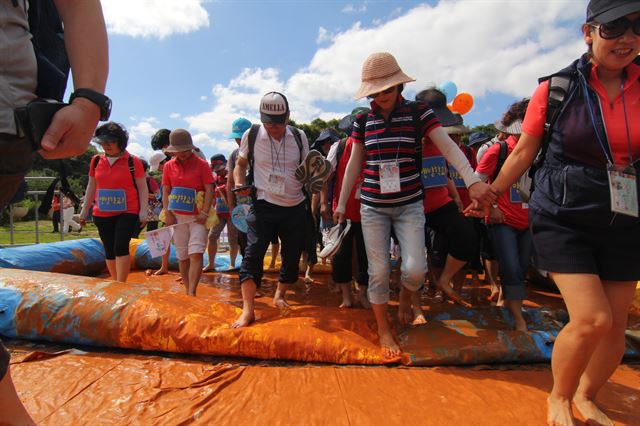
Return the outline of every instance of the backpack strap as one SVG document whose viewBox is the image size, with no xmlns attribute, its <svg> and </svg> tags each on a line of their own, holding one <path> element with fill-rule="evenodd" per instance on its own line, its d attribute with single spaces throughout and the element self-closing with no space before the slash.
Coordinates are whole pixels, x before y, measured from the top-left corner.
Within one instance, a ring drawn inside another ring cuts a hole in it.
<svg viewBox="0 0 640 426">
<path fill-rule="evenodd" d="M 247 160 L 249 164 L 249 168 L 245 183 L 248 185 L 252 185 L 254 180 L 254 174 L 253 170 L 254 162 L 254 149 L 258 131 L 259 131 L 261 124 L 252 124 L 248 136 L 248 147 Z"/>
<path fill-rule="evenodd" d="M 296 128 L 292 126 L 287 126 L 287 128 L 291 131 L 298 146 L 300 155 L 300 164 L 304 161 L 303 155 L 303 145 L 301 135 L 299 129 Z"/>
<path fill-rule="evenodd" d="M 496 168 L 492 177 L 491 181 L 494 182 L 497 177 L 500 171 L 506 160 L 508 152 L 508 146 L 506 142 L 502 140 L 498 142 L 500 148 L 499 149 L 498 162 L 497 160 Z"/>
<path fill-rule="evenodd" d="M 568 75 L 561 74 L 550 77 L 548 87 L 548 96 L 546 116 L 544 127 L 544 132 L 541 144 L 541 149 L 535 161 L 536 169 L 544 160 L 554 126 L 563 108 L 564 102 L 569 92 L 569 88 L 572 82 L 572 78 Z"/>
</svg>

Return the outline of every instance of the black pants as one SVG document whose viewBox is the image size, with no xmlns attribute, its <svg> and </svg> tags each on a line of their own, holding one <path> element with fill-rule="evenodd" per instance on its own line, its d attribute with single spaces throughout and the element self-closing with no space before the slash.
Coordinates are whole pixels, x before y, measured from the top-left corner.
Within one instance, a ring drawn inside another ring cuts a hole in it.
<svg viewBox="0 0 640 426">
<path fill-rule="evenodd" d="M 427 227 L 435 231 L 435 236 L 431 247 L 432 251 L 432 265 L 435 267 L 444 267 L 448 255 L 465 262 L 471 261 L 478 251 L 479 238 L 476 233 L 475 226 L 472 220 L 463 216 L 458 210 L 457 206 L 453 201 L 426 215 L 425 242 L 429 236 L 427 233 Z"/>
<path fill-rule="evenodd" d="M 53 211 L 52 218 L 53 228 L 53 232 L 59 232 L 60 218 L 61 214 L 60 210 L 55 210 L 57 211 Z"/>
<path fill-rule="evenodd" d="M 292 284 L 298 280 L 298 265 L 301 254 L 305 247 L 305 229 L 307 212 L 304 202 L 292 207 L 279 206 L 262 200 L 257 200 L 247 217 L 248 230 L 247 237 L 247 245 L 239 274 L 241 283 L 251 278 L 259 288 L 263 272 L 264 256 L 273 237 L 277 235 L 281 242 L 281 251 L 282 265 L 279 276 L 279 283 Z"/>
<path fill-rule="evenodd" d="M 100 237 L 104 247 L 106 259 L 111 260 L 118 256 L 125 256 L 129 254 L 129 247 L 130 239 L 134 236 L 136 231 L 139 227 L 138 215 L 126 213 L 115 216 L 107 217 L 100 217 L 94 216 L 94 223 L 98 229 Z"/>
<path fill-rule="evenodd" d="M 10 134 L 0 133 L 0 210 L 8 205 L 25 176 L 31 168 L 33 161 L 33 153 L 30 146 L 24 139 Z"/>
<path fill-rule="evenodd" d="M 362 231 L 361 223 L 352 221 L 351 226 L 348 232 L 345 236 L 339 249 L 335 255 L 332 262 L 333 269 L 332 274 L 333 281 L 337 283 L 349 283 L 353 275 L 352 266 L 352 262 L 354 243 L 358 262 L 358 269 L 356 275 L 356 280 L 359 285 L 368 285 L 368 261 Z"/>
<path fill-rule="evenodd" d="M 4 346 L 2 342 L 2 340 L 0 340 L 0 379 L 1 381 L 4 377 L 9 367 L 10 355 Z"/>
</svg>

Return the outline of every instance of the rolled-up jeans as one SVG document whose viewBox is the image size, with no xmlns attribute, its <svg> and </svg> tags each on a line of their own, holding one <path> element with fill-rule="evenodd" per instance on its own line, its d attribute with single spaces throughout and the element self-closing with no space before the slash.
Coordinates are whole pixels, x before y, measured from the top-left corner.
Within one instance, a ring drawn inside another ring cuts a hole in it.
<svg viewBox="0 0 640 426">
<path fill-rule="evenodd" d="M 531 235 L 528 228 L 520 230 L 504 224 L 492 225 L 489 228 L 489 234 L 500 264 L 500 271 L 503 294 L 505 300 L 523 300 L 525 297 L 525 279 L 529 266 L 533 248 Z"/>
<path fill-rule="evenodd" d="M 415 291 L 422 286 L 427 268 L 424 239 L 424 227 L 425 221 L 422 201 L 398 207 L 373 207 L 361 204 L 361 221 L 368 262 L 368 272 L 369 276 L 368 297 L 370 302 L 376 304 L 383 304 L 389 302 L 389 280 L 391 268 L 390 255 L 390 233 L 393 228 L 398 239 L 401 251 L 402 260 L 401 267 L 401 284 L 410 291 Z"/>
</svg>

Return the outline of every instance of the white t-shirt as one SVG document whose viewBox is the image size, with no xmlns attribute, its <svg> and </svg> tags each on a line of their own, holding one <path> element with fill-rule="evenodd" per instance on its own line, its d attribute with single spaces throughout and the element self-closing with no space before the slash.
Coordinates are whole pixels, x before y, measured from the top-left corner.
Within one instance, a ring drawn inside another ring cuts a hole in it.
<svg viewBox="0 0 640 426">
<path fill-rule="evenodd" d="M 337 154 L 338 148 L 340 144 L 340 140 L 331 145 L 330 149 L 327 155 L 327 159 L 331 164 L 332 173 L 333 172 L 335 172 L 337 167 Z"/>
<path fill-rule="evenodd" d="M 291 130 L 287 128 L 283 141 L 280 141 L 270 138 L 265 128 L 261 126 L 257 134 L 253 152 L 254 164 L 254 185 L 257 190 L 257 199 L 281 206 L 288 207 L 297 205 L 304 201 L 304 195 L 302 191 L 303 184 L 295 178 L 295 169 L 301 164 L 300 151 Z M 284 194 L 278 195 L 267 191 L 269 178 L 272 173 L 282 173 L 284 177 Z M 239 156 L 248 159 L 248 139 L 249 131 L 246 131 L 242 138 L 239 150 Z M 309 150 L 307 138 L 304 131 L 300 130 L 303 148 L 302 158 L 306 157 Z"/>
</svg>

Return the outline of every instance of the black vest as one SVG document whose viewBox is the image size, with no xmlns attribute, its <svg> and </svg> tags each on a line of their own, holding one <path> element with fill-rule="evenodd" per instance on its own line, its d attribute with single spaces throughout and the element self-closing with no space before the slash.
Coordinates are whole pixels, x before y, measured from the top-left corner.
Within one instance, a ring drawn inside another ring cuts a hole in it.
<svg viewBox="0 0 640 426">
<path fill-rule="evenodd" d="M 609 186 L 606 168 L 607 161 L 597 138 L 597 131 L 608 150 L 607 138 L 597 93 L 587 86 L 587 95 L 590 99 L 595 119 L 595 128 L 589 114 L 588 104 L 585 100 L 584 84 L 589 78 L 592 67 L 586 55 L 554 75 L 569 75 L 572 81 L 560 113 L 553 128 L 543 166 L 535 173 L 535 188 L 530 203 L 530 208 L 535 212 L 580 226 L 606 227 L 611 226 L 630 226 L 640 223 L 639 219 L 611 212 Z M 639 162 L 635 161 L 637 186 L 640 190 L 640 175 Z M 638 117 L 628 117 L 630 121 Z M 637 58 L 635 63 L 640 63 Z"/>
</svg>

